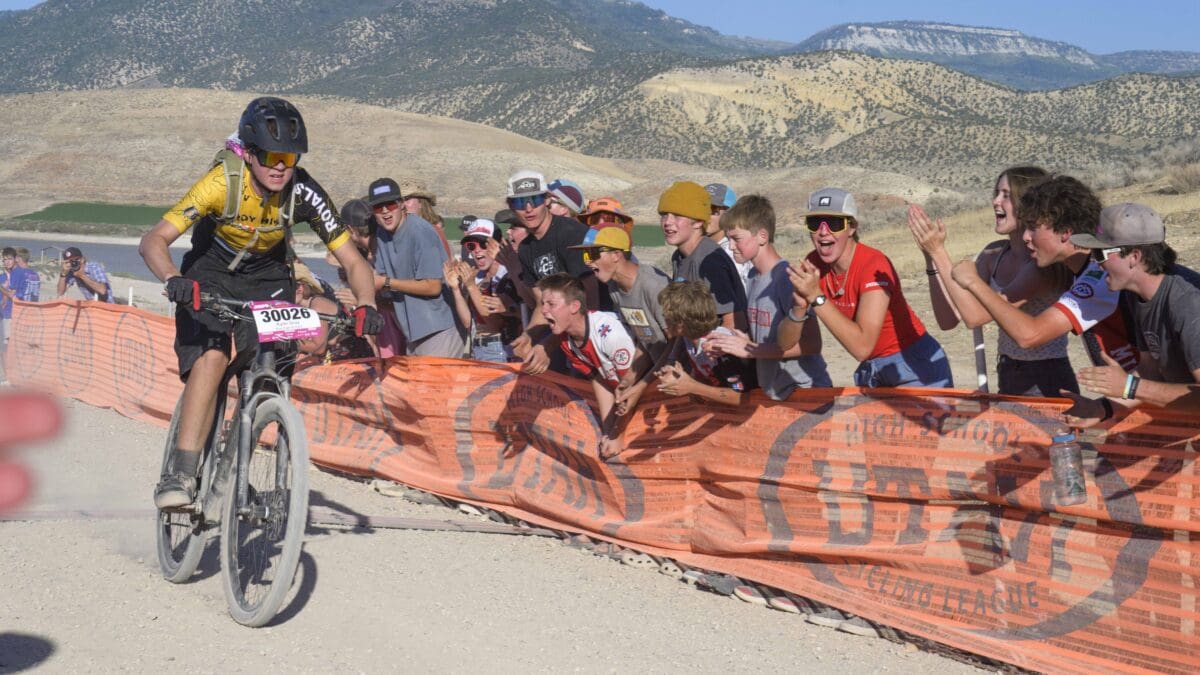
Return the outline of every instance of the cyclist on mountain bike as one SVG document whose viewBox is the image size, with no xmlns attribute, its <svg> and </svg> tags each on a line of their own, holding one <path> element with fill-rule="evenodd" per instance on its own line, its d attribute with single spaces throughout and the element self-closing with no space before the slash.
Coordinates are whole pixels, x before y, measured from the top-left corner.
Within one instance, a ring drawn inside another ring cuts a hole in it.
<svg viewBox="0 0 1200 675">
<path fill-rule="evenodd" d="M 382 327 L 382 318 L 375 309 L 373 271 L 353 245 L 334 205 L 320 185 L 297 163 L 308 147 L 306 129 L 300 113 L 290 102 L 272 96 L 253 99 L 241 116 L 232 153 L 225 154 L 141 240 L 139 251 L 151 271 L 165 283 L 165 295 L 176 304 L 176 350 L 183 387 L 178 439 L 171 462 L 154 491 L 158 509 L 178 509 L 194 502 L 201 454 L 211 424 L 219 388 L 231 363 L 231 341 L 236 348 L 235 371 L 251 362 L 258 348 L 253 326 L 239 321 L 235 327 L 199 307 L 201 291 L 239 300 L 295 300 L 288 231 L 295 222 L 308 222 L 345 270 L 356 297 L 363 301 L 355 310 L 356 334 L 375 334 Z M 170 244 L 195 225 L 191 248 L 177 269 L 168 250 Z"/>
</svg>

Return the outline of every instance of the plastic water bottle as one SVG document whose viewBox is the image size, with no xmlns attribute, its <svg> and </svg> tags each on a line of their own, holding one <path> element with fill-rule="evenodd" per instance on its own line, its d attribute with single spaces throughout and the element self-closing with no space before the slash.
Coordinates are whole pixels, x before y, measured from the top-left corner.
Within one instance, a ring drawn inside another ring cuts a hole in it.
<svg viewBox="0 0 1200 675">
<path fill-rule="evenodd" d="M 1065 506 L 1076 505 L 1086 501 L 1086 489 L 1081 448 L 1072 430 L 1061 431 L 1052 438 L 1052 443 L 1049 447 L 1049 454 L 1056 495 L 1059 504 Z"/>
</svg>

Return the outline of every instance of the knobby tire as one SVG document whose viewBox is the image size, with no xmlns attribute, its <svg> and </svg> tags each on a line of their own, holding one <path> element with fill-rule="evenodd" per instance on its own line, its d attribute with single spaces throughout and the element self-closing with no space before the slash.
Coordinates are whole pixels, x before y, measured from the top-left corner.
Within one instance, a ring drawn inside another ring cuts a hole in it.
<svg viewBox="0 0 1200 675">
<path fill-rule="evenodd" d="M 264 400 L 254 412 L 251 424 L 249 459 L 245 480 L 247 484 L 247 505 L 239 514 L 238 485 L 243 478 L 230 483 L 222 520 L 221 548 L 225 593 L 231 615 L 238 623 L 253 627 L 265 625 L 276 615 L 290 589 L 301 552 L 308 512 L 308 451 L 303 419 L 292 405 L 282 397 Z M 269 447 L 261 443 L 263 431 L 269 428 L 276 429 L 276 439 Z"/>
<path fill-rule="evenodd" d="M 172 583 L 183 583 L 190 579 L 197 568 L 204 551 L 208 536 L 204 513 L 174 511 L 157 511 L 156 516 L 156 545 L 161 573 L 166 580 Z M 214 428 L 208 437 L 197 495 L 196 504 L 203 504 L 214 479 L 215 457 L 214 447 L 221 441 L 218 432 L 220 422 L 214 422 Z M 182 398 L 175 408 L 168 432 L 163 457 L 161 474 L 166 472 L 172 451 L 177 439 L 179 420 L 182 403 Z"/>
</svg>

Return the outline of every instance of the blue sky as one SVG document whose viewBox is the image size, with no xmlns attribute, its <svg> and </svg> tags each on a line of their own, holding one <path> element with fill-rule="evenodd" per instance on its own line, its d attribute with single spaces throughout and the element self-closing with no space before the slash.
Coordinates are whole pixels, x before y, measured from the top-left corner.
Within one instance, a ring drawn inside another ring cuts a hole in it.
<svg viewBox="0 0 1200 675">
<path fill-rule="evenodd" d="M 928 20 L 1016 29 L 1032 36 L 1072 43 L 1098 55 L 1136 49 L 1200 51 L 1200 0 L 1096 0 L 1073 2 L 1058 0 L 876 0 L 854 0 L 838 2 L 819 2 L 812 0 L 643 0 L 645 4 L 690 21 L 717 29 L 723 33 L 798 42 L 820 30 L 840 23 L 907 19 Z M 32 0 L 0 0 L 0 9 L 21 9 L 37 4 Z"/>
<path fill-rule="evenodd" d="M 1096 54 L 1138 49 L 1200 51 L 1200 0 L 1093 0 L 1073 2 L 1058 0 L 863 0 L 824 2 L 809 0 L 641 0 L 646 4 L 672 15 L 730 34 L 798 42 L 818 31 L 841 23 L 898 20 L 933 20 L 959 24 L 1016 29 L 1031 36 L 1071 43 Z"/>
</svg>

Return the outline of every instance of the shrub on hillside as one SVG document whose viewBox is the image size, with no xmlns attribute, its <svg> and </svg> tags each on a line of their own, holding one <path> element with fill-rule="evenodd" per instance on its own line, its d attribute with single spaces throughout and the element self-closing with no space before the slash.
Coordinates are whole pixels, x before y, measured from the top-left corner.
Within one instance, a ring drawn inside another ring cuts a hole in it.
<svg viewBox="0 0 1200 675">
<path fill-rule="evenodd" d="M 1182 194 L 1200 191 L 1200 162 L 1169 168 L 1166 173 L 1167 185 L 1167 191 L 1174 194 Z"/>
</svg>

